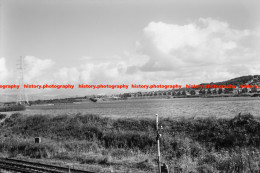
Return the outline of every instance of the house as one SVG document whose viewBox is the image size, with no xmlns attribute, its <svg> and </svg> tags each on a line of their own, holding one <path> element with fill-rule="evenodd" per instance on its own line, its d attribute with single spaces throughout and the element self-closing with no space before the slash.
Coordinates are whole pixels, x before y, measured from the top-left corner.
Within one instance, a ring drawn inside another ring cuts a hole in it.
<svg viewBox="0 0 260 173">
<path fill-rule="evenodd" d="M 199 91 L 201 90 L 195 90 L 195 95 L 199 95 L 200 94 Z"/>
</svg>

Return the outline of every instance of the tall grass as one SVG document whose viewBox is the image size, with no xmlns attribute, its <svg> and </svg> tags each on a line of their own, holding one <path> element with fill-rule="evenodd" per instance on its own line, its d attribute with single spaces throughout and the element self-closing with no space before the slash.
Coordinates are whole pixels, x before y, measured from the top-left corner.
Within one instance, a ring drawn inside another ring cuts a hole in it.
<svg viewBox="0 0 260 173">
<path fill-rule="evenodd" d="M 0 112 L 0 120 L 4 119 L 6 116 L 6 114 L 1 114 Z"/>
<path fill-rule="evenodd" d="M 76 160 L 82 163 L 106 165 L 119 165 L 149 172 L 154 170 L 156 151 L 156 144 L 155 121 L 151 119 L 113 119 L 90 114 L 91 115 L 84 115 L 78 114 L 74 116 L 61 115 L 56 117 L 43 115 L 27 116 L 19 114 L 13 114 L 1 124 L 0 130 L 5 129 L 5 137 L 1 137 L 0 147 L 0 151 L 8 153 L 13 156 L 20 154 L 20 155 L 37 158 L 52 158 Z M 163 126 L 161 142 L 161 148 L 164 162 L 168 163 L 172 170 L 177 166 L 185 172 L 219 172 L 223 171 L 236 172 L 249 172 L 260 171 L 260 120 L 249 114 L 240 114 L 235 117 L 228 119 L 207 118 L 201 119 L 184 119 L 176 120 L 168 118 L 160 120 L 160 125 Z M 33 144 L 32 138 L 37 136 L 44 138 L 47 143 L 37 144 Z"/>
<path fill-rule="evenodd" d="M 8 106 L 0 107 L 0 112 L 4 112 L 15 111 L 22 111 L 26 109 L 26 107 L 22 105 L 14 105 L 16 104 Z"/>
</svg>

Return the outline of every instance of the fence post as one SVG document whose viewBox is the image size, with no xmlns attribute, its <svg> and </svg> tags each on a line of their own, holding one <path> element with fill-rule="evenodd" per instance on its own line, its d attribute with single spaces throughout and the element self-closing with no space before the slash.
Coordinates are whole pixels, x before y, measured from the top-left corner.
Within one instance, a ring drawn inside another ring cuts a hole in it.
<svg viewBox="0 0 260 173">
<path fill-rule="evenodd" d="M 157 137 L 156 138 L 157 142 L 157 146 L 158 160 L 158 169 L 159 173 L 161 173 L 161 159 L 160 156 L 161 158 L 160 153 L 160 137 L 161 135 L 159 131 L 159 124 L 158 126 L 159 122 L 159 117 L 157 113 L 156 115 L 156 127 Z"/>
</svg>

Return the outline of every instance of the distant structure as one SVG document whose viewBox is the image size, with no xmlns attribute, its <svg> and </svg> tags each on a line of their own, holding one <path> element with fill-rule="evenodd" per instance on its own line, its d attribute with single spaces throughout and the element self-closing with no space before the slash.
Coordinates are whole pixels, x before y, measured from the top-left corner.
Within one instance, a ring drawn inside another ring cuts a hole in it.
<svg viewBox="0 0 260 173">
<path fill-rule="evenodd" d="M 19 104 L 29 104 L 28 98 L 24 89 L 24 69 L 25 71 L 24 62 L 24 57 L 21 56 L 19 60 L 18 69 L 17 67 L 18 71 L 18 76 L 19 86 L 20 86 L 18 90 L 17 99 L 16 103 Z"/>
</svg>

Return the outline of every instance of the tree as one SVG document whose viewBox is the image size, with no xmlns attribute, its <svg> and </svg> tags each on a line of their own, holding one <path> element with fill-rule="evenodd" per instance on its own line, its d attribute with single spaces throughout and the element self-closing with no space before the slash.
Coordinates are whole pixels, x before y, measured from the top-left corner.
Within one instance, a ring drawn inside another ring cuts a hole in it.
<svg viewBox="0 0 260 173">
<path fill-rule="evenodd" d="M 242 93 L 247 93 L 248 91 L 248 89 L 247 88 L 243 88 L 242 91 Z"/>
<path fill-rule="evenodd" d="M 195 90 L 191 90 L 190 93 L 191 95 L 195 95 L 196 94 Z"/>
<path fill-rule="evenodd" d="M 225 94 L 228 94 L 229 92 L 227 88 L 225 88 L 224 91 Z"/>
</svg>

